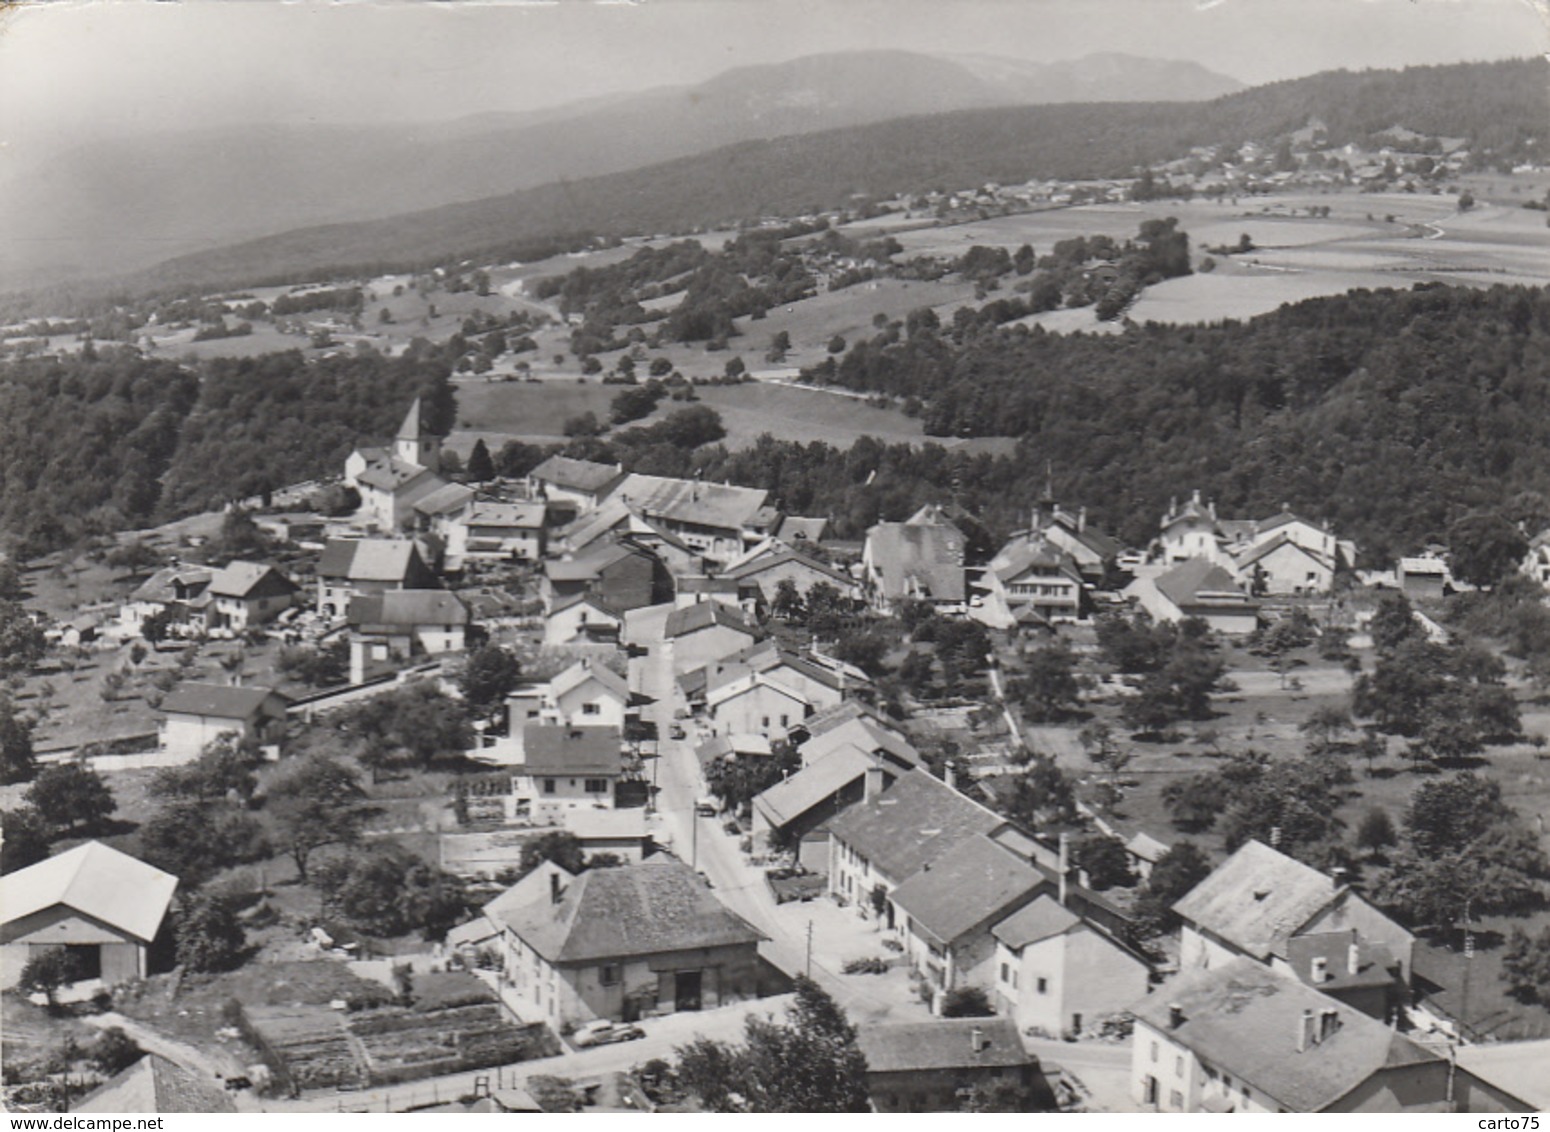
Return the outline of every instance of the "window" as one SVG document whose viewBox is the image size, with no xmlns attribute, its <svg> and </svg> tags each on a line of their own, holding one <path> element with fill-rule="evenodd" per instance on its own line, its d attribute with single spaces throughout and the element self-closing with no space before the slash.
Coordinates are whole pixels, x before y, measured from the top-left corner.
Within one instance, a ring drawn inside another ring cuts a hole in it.
<svg viewBox="0 0 1550 1132">
<path fill-rule="evenodd" d="M 1175 1076 L 1182 1078 L 1184 1075 L 1184 1060 L 1182 1056 L 1176 1057 L 1175 1068 Z"/>
<path fill-rule="evenodd" d="M 1158 1097 L 1158 1080 L 1153 1076 L 1148 1075 L 1143 1080 L 1143 1102 L 1150 1105 L 1156 1105 Z"/>
<path fill-rule="evenodd" d="M 1000 965 L 1000 981 L 1006 983 L 1010 981 L 1010 971 L 1009 964 L 1003 961 Z"/>
<path fill-rule="evenodd" d="M 1159 1060 L 1159 1047 L 1157 1042 L 1152 1042 L 1150 1048 L 1150 1060 L 1155 1063 Z"/>
<path fill-rule="evenodd" d="M 544 780 L 543 787 L 543 792 L 547 795 L 552 795 L 556 793 L 557 787 L 557 783 L 555 779 L 549 778 Z"/>
<path fill-rule="evenodd" d="M 1231 1076 L 1224 1073 L 1223 1076 L 1223 1086 L 1225 1090 L 1231 1090 L 1233 1086 L 1233 1081 Z"/>
<path fill-rule="evenodd" d="M 600 704 L 593 702 L 589 702 L 582 705 L 582 715 L 599 715 L 601 711 Z"/>
<path fill-rule="evenodd" d="M 603 778 L 594 778 L 592 779 L 586 779 L 584 788 L 586 793 L 593 794 L 603 794 L 608 792 L 608 780 Z"/>
<path fill-rule="evenodd" d="M 1246 1103 L 1251 1099 L 1251 1090 L 1246 1085 L 1242 1087 L 1241 1093 L 1243 1101 Z"/>
<path fill-rule="evenodd" d="M 1182 1110 L 1183 1104 L 1183 1099 L 1181 1093 L 1177 1090 L 1170 1090 L 1169 1107 Z"/>
<path fill-rule="evenodd" d="M 1048 981 L 1046 977 L 1038 977 L 1036 983 L 1036 989 L 1039 994 L 1043 994 L 1047 993 L 1048 987 Z M 1154 1043 L 1153 1048 L 1153 1060 L 1156 1060 L 1156 1046 Z"/>
<path fill-rule="evenodd" d="M 610 986 L 617 985 L 619 981 L 619 969 L 617 965 L 609 964 L 601 966 L 600 973 L 600 981 L 603 986 Z"/>
</svg>

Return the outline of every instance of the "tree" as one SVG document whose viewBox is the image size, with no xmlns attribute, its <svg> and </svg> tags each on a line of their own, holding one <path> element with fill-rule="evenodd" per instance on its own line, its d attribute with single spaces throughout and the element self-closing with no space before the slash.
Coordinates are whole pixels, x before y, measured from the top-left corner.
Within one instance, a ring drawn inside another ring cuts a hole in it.
<svg viewBox="0 0 1550 1132">
<path fill-rule="evenodd" d="M 1179 841 L 1155 862 L 1134 906 L 1136 927 L 1141 938 L 1152 938 L 1169 933 L 1177 926 L 1178 917 L 1172 910 L 1173 905 L 1211 873 L 1210 861 L 1193 841 Z"/>
<path fill-rule="evenodd" d="M 1467 583 L 1484 588 L 1491 588 L 1516 571 L 1528 552 L 1528 541 L 1515 525 L 1496 513 L 1479 512 L 1464 516 L 1448 529 L 1449 563 L 1453 576 Z"/>
<path fill-rule="evenodd" d="M 994 1016 L 995 1011 L 984 988 L 974 985 L 964 985 L 949 990 L 943 996 L 940 1014 L 945 1018 L 987 1017 Z"/>
<path fill-rule="evenodd" d="M 1074 850 L 1074 861 L 1087 875 L 1094 890 L 1103 891 L 1115 887 L 1129 888 L 1135 884 L 1135 877 L 1130 868 L 1129 858 L 1123 843 L 1112 837 L 1095 834 L 1078 840 Z"/>
<path fill-rule="evenodd" d="M 788 331 L 783 330 L 775 333 L 772 337 L 770 346 L 766 354 L 766 361 L 773 363 L 783 362 L 791 348 L 791 339 Z"/>
<path fill-rule="evenodd" d="M 1377 857 L 1397 842 L 1397 835 L 1392 822 L 1386 810 L 1378 806 L 1373 806 L 1367 812 L 1356 830 L 1356 844 L 1358 848 L 1366 851 L 1372 856 Z"/>
<path fill-rule="evenodd" d="M 36 772 L 36 765 L 33 754 L 31 723 L 17 713 L 12 703 L 6 696 L 0 695 L 0 784 L 10 785 L 30 781 Z"/>
<path fill-rule="evenodd" d="M 477 715 L 487 714 L 504 704 L 506 696 L 517 686 L 521 676 L 521 667 L 516 655 L 497 645 L 487 644 L 470 654 L 458 679 L 459 687 L 471 712 Z"/>
<path fill-rule="evenodd" d="M 1531 935 L 1516 925 L 1511 929 L 1503 955 L 1501 977 L 1514 997 L 1524 1002 L 1550 1003 L 1550 926 L 1542 927 L 1537 934 Z"/>
<path fill-rule="evenodd" d="M 495 457 L 495 466 L 501 476 L 512 478 L 524 476 L 535 468 L 544 459 L 544 449 L 514 439 L 505 443 Z"/>
<path fill-rule="evenodd" d="M 308 881 L 307 866 L 313 852 L 326 845 L 351 843 L 357 839 L 365 819 L 365 793 L 353 771 L 329 754 L 313 753 L 284 764 L 266 789 L 266 813 L 271 817 L 279 843 L 294 859 L 302 882 Z"/>
<path fill-rule="evenodd" d="M 551 831 L 525 841 L 522 848 L 520 870 L 525 875 L 547 860 L 573 874 L 581 873 L 586 867 L 582 844 L 576 836 L 566 831 Z"/>
<path fill-rule="evenodd" d="M 245 803 L 252 798 L 257 782 L 255 770 L 262 757 L 256 749 L 241 742 L 233 735 L 224 735 L 207 744 L 192 763 L 160 770 L 154 775 L 149 785 L 149 793 L 160 797 L 216 800 L 233 797 Z"/>
<path fill-rule="evenodd" d="M 349 641 L 341 637 L 322 647 L 311 647 L 304 645 L 285 645 L 280 648 L 276 661 L 277 671 L 314 687 L 327 687 L 345 683 L 349 677 Z"/>
<path fill-rule="evenodd" d="M 429 682 L 421 682 L 397 691 L 379 695 L 339 714 L 338 729 L 358 739 L 358 758 L 374 772 L 399 764 L 426 767 L 439 756 L 457 754 L 473 746 L 473 734 L 463 706 Z"/>
<path fill-rule="evenodd" d="M 205 798 L 181 797 L 164 802 L 137 832 L 137 855 L 148 863 L 178 877 L 184 890 L 200 887 L 226 868 L 268 857 L 270 849 L 260 820 L 228 803 Z"/>
<path fill-rule="evenodd" d="M 62 831 L 76 831 L 88 834 L 98 831 L 118 807 L 113 795 L 100 775 L 83 764 L 71 762 L 50 766 L 39 774 L 25 795 L 26 800 L 51 828 Z"/>
<path fill-rule="evenodd" d="M 742 1047 L 702 1038 L 676 1050 L 678 1080 L 710 1111 L 728 1112 L 791 1113 L 856 1113 L 869 1111 L 865 1059 L 856 1043 L 856 1032 L 841 1009 L 812 981 L 800 976 L 795 981 L 795 997 L 784 1023 L 751 1015 L 745 1021 L 745 1040 Z"/>
<path fill-rule="evenodd" d="M 1012 820 L 1035 831 L 1049 827 L 1072 826 L 1080 823 L 1074 787 L 1068 775 L 1048 756 L 1035 755 L 1026 768 L 1014 778 L 1010 795 L 1004 802 L 1005 813 Z"/>
<path fill-rule="evenodd" d="M 1075 672 L 1075 658 L 1068 644 L 1062 640 L 1035 651 L 1028 657 L 1024 676 L 1014 687 L 1014 693 L 1018 698 L 1026 716 L 1034 722 L 1053 722 L 1065 717 L 1079 703 L 1080 687 Z"/>
<path fill-rule="evenodd" d="M 44 654 L 47 646 L 43 630 L 21 605 L 14 601 L 0 599 L 0 675 L 29 671 Z"/>
<path fill-rule="evenodd" d="M 40 814 L 33 807 L 23 805 L 11 810 L 0 811 L 0 874 L 13 872 L 42 860 L 49 855 L 52 833 Z"/>
<path fill-rule="evenodd" d="M 805 604 L 795 581 L 791 578 L 783 578 L 778 582 L 775 595 L 771 605 L 771 614 L 784 621 L 790 622 L 802 620 L 805 615 Z"/>
<path fill-rule="evenodd" d="M 144 1050 L 120 1027 L 115 1026 L 104 1029 L 90 1047 L 90 1058 L 97 1070 L 107 1076 L 112 1076 L 128 1068 L 144 1056 Z"/>
<path fill-rule="evenodd" d="M 734 356 L 725 363 L 724 370 L 725 376 L 730 379 L 738 379 L 746 375 L 746 366 L 741 356 Z"/>
<path fill-rule="evenodd" d="M 495 478 L 495 467 L 483 437 L 477 439 L 470 453 L 465 472 L 468 479 L 476 483 L 485 483 Z"/>
<path fill-rule="evenodd" d="M 246 941 L 245 932 L 237 916 L 234 901 L 226 894 L 204 892 L 186 896 L 179 908 L 175 923 L 176 954 L 178 963 L 188 970 L 196 972 L 217 972 L 231 969 L 239 963 Z"/>
<path fill-rule="evenodd" d="M 1369 624 L 1369 632 L 1375 648 L 1381 653 L 1391 652 L 1404 642 L 1417 639 L 1424 640 L 1425 634 L 1415 617 L 1407 597 L 1401 591 L 1383 595 Z"/>
<path fill-rule="evenodd" d="M 577 416 L 572 417 L 566 420 L 563 426 L 563 434 L 568 437 L 574 437 L 578 438 L 598 436 L 603 430 L 603 425 L 599 422 L 595 413 L 589 410 Z"/>
<path fill-rule="evenodd" d="M 1299 727 L 1300 731 L 1308 735 L 1316 748 L 1330 748 L 1342 734 L 1353 726 L 1349 710 L 1333 704 L 1325 704 L 1316 709 Z"/>
<path fill-rule="evenodd" d="M 1121 716 L 1128 725 L 1144 732 L 1160 731 L 1181 720 L 1201 720 L 1211 718 L 1211 695 L 1216 689 L 1225 671 L 1225 665 L 1198 643 L 1183 640 L 1161 668 L 1144 676 L 1137 694 L 1127 699 L 1121 710 Z"/>
<path fill-rule="evenodd" d="M 83 955 L 63 947 L 51 947 L 44 949 L 33 949 L 19 975 L 17 986 L 26 993 L 41 993 L 45 995 L 50 1012 L 57 1010 L 56 994 L 59 989 L 87 977 L 86 961 Z"/>
<path fill-rule="evenodd" d="M 842 354 L 846 349 L 847 343 L 843 336 L 836 334 L 830 340 L 827 346 L 827 351 L 832 355 Z"/>
<path fill-rule="evenodd" d="M 1174 825 L 1181 829 L 1192 832 L 1200 832 L 1211 828 L 1219 816 L 1223 800 L 1218 776 L 1210 773 L 1200 773 L 1170 782 L 1163 789 L 1162 798 Z"/>
</svg>

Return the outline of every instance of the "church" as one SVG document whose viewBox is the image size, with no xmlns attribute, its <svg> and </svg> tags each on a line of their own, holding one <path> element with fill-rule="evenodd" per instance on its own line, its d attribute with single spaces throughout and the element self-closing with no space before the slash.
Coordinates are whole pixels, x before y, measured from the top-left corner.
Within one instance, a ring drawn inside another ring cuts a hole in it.
<svg viewBox="0 0 1550 1132">
<path fill-rule="evenodd" d="M 346 459 L 345 480 L 359 492 L 362 502 L 362 514 L 382 533 L 395 533 L 413 528 L 415 504 L 449 483 L 439 475 L 441 437 L 426 430 L 421 421 L 421 399 L 415 398 L 391 447 L 359 447 Z"/>
</svg>

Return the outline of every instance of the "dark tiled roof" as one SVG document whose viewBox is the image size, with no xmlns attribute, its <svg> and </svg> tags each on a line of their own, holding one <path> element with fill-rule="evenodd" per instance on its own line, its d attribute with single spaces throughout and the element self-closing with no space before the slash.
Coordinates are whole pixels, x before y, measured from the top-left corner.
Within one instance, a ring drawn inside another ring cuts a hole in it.
<svg viewBox="0 0 1550 1132">
<path fill-rule="evenodd" d="M 528 774 L 617 776 L 622 771 L 621 738 L 619 728 L 611 726 L 581 726 L 528 723 L 523 731 L 523 771 Z"/>
<path fill-rule="evenodd" d="M 213 572 L 205 567 L 189 566 L 171 566 L 159 570 L 137 588 L 131 595 L 130 600 L 140 602 L 170 602 L 178 599 L 179 587 L 189 597 L 194 596 L 208 586 Z"/>
<path fill-rule="evenodd" d="M 160 706 L 161 712 L 199 715 L 225 719 L 244 720 L 252 718 L 266 701 L 276 697 L 283 703 L 285 698 L 273 689 L 255 686 L 234 686 L 199 683 L 184 683 L 168 694 Z"/>
<path fill-rule="evenodd" d="M 1030 569 L 1059 572 L 1074 581 L 1081 582 L 1081 571 L 1072 556 L 1043 536 L 1016 538 L 1001 549 L 987 567 L 1004 583 L 1009 583 Z"/>
<path fill-rule="evenodd" d="M 449 483 L 431 492 L 415 503 L 413 509 L 417 512 L 427 515 L 449 514 L 457 511 L 476 498 L 476 492 L 462 484 Z"/>
<path fill-rule="evenodd" d="M 779 566 L 793 563 L 831 579 L 843 587 L 853 585 L 852 579 L 826 564 L 792 549 L 781 549 L 767 552 L 742 562 L 725 571 L 722 576 L 741 580 L 749 578 Z"/>
<path fill-rule="evenodd" d="M 705 600 L 674 611 L 667 617 L 664 628 L 664 638 L 672 639 L 715 626 L 733 628 L 756 638 L 761 637 L 762 633 L 757 626 L 748 621 L 741 612 L 727 603 L 715 600 Z"/>
<path fill-rule="evenodd" d="M 1258 841 L 1250 840 L 1172 906 L 1174 911 L 1187 921 L 1205 929 L 1247 954 L 1264 961 L 1273 955 L 1285 958 L 1288 938 L 1334 902 L 1339 890 L 1330 877 Z"/>
<path fill-rule="evenodd" d="M 1194 1052 L 1199 1058 L 1292 1112 L 1315 1112 L 1325 1109 L 1382 1069 L 1443 1060 L 1440 1056 L 1395 1033 L 1383 1024 L 1254 959 L 1240 958 L 1221 966 L 1180 976 L 1130 1009 L 1137 1018 Z M 1298 1051 L 1298 1033 L 1306 1010 L 1317 1027 L 1323 1012 L 1332 1010 L 1337 1023 L 1332 1033 Z M 1170 1007 L 1177 1005 L 1183 1013 L 1178 1027 L 1170 1028 Z"/>
<path fill-rule="evenodd" d="M 624 478 L 621 466 L 577 459 L 560 455 L 553 455 L 546 459 L 529 473 L 530 478 L 552 484 L 558 488 L 593 494 L 603 492 Z"/>
<path fill-rule="evenodd" d="M 214 595 L 246 599 L 279 596 L 295 593 L 299 587 L 271 564 L 242 561 L 233 561 L 213 574 L 208 586 L 208 592 Z"/>
<path fill-rule="evenodd" d="M 978 835 L 987 835 L 1006 824 L 1002 818 L 920 769 L 905 774 L 884 793 L 850 809 L 830 824 L 831 835 L 851 846 L 889 877 L 899 882 L 914 875 L 925 865 L 944 856 L 962 842 Z"/>
<path fill-rule="evenodd" d="M 963 839 L 891 891 L 890 899 L 909 916 L 915 928 L 944 945 L 950 945 L 989 921 L 998 920 L 1028 901 L 1039 887 L 1051 881 L 1045 873 L 982 835 Z"/>
<path fill-rule="evenodd" d="M 1003 1068 L 1036 1064 L 1036 1059 L 1024 1049 L 1015 1023 L 1005 1018 L 973 1018 L 897 1023 L 859 1027 L 858 1043 L 865 1057 L 869 1071 L 876 1073 L 926 1072 L 970 1068 Z"/>
<path fill-rule="evenodd" d="M 326 578 L 343 578 L 353 581 L 373 581 L 406 584 L 424 580 L 434 583 L 434 576 L 420 557 L 415 543 L 408 539 L 328 540 L 317 568 L 317 575 Z M 418 588 L 435 588 L 429 584 Z"/>
<path fill-rule="evenodd" d="M 866 774 L 877 763 L 874 758 L 854 748 L 845 748 L 818 760 L 772 786 L 754 798 L 752 804 L 769 822 L 772 827 L 779 828 L 807 812 Z"/>
<path fill-rule="evenodd" d="M 348 621 L 352 628 L 409 627 L 420 625 L 465 625 L 469 619 L 468 609 L 455 594 L 442 590 L 393 590 L 382 594 L 353 597 L 349 604 Z"/>
<path fill-rule="evenodd" d="M 663 861 L 630 866 L 587 870 L 563 888 L 557 904 L 542 896 L 519 908 L 502 910 L 501 919 L 524 941 L 550 963 L 570 965 L 736 945 L 754 946 L 765 936 L 721 903 L 703 879 L 679 861 Z"/>
<path fill-rule="evenodd" d="M 880 574 L 883 596 L 890 600 L 918 597 L 940 602 L 962 602 L 966 593 L 966 576 L 964 570 L 965 538 L 957 528 L 946 524 L 908 522 L 879 524 L 868 530 L 869 558 Z"/>
<path fill-rule="evenodd" d="M 238 1110 L 229 1095 L 212 1080 L 206 1080 L 158 1054 L 146 1054 L 133 1064 L 101 1085 L 72 1106 L 71 1112 L 80 1113 L 232 1113 Z"/>
<path fill-rule="evenodd" d="M 616 490 L 615 495 L 646 516 L 712 528 L 740 530 L 752 523 L 763 507 L 767 494 L 766 490 L 632 473 Z"/>
<path fill-rule="evenodd" d="M 1181 563 L 1157 577 L 1154 583 L 1158 591 L 1182 611 L 1203 608 L 1240 608 L 1251 611 L 1257 608 L 1257 604 L 1238 585 L 1224 568 L 1203 558 L 1192 558 Z"/>
<path fill-rule="evenodd" d="M 994 926 L 992 933 L 996 939 L 1015 951 L 1033 943 L 1061 934 L 1082 923 L 1081 918 L 1046 893 Z"/>
</svg>

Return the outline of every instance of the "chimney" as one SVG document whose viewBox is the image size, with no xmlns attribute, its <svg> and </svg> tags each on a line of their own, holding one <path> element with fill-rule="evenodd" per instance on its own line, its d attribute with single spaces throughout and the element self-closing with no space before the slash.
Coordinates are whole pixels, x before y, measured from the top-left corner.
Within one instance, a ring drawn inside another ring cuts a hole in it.
<svg viewBox="0 0 1550 1132">
<path fill-rule="evenodd" d="M 972 1051 L 977 1054 L 983 1052 L 987 1047 L 988 1043 L 986 1042 L 984 1033 L 981 1027 L 975 1026 L 970 1030 L 971 1046 Z"/>
<path fill-rule="evenodd" d="M 1312 1009 L 1304 1009 L 1297 1021 L 1298 1028 L 1297 1033 L 1297 1043 L 1296 1048 L 1299 1053 L 1305 1052 L 1310 1044 L 1313 1031 L 1314 1018 Z"/>
<path fill-rule="evenodd" d="M 1270 847 L 1278 849 L 1281 839 L 1281 828 L 1278 826 L 1273 826 L 1270 831 Z"/>
<path fill-rule="evenodd" d="M 1331 878 L 1333 887 L 1337 892 L 1344 886 L 1347 870 L 1343 867 L 1337 867 L 1331 869 Z"/>
<path fill-rule="evenodd" d="M 1169 1004 L 1169 1020 L 1168 1024 L 1170 1030 L 1176 1030 L 1181 1026 L 1184 1019 L 1183 1010 L 1180 1004 L 1175 1002 Z"/>
<path fill-rule="evenodd" d="M 863 800 L 869 800 L 881 794 L 885 787 L 884 771 L 880 765 L 875 763 L 868 767 L 865 774 Z"/>
<path fill-rule="evenodd" d="M 1317 1041 L 1321 1042 L 1330 1037 L 1340 1028 L 1339 1011 L 1333 1008 L 1327 1008 L 1320 1012 Z"/>
<path fill-rule="evenodd" d="M 955 762 L 949 761 L 944 765 L 944 781 L 948 787 L 956 789 L 957 771 Z"/>
<path fill-rule="evenodd" d="M 1077 519 L 1077 529 L 1079 533 L 1084 532 L 1087 516 L 1087 508 L 1084 506 L 1079 507 Z"/>
<path fill-rule="evenodd" d="M 1318 956 L 1311 960 L 1311 983 L 1315 985 L 1321 984 L 1329 980 L 1328 963 L 1326 957 Z"/>
<path fill-rule="evenodd" d="M 1352 928 L 1352 938 L 1347 950 L 1347 959 L 1348 973 L 1353 976 L 1359 974 L 1360 968 L 1360 950 L 1357 929 Z"/>
<path fill-rule="evenodd" d="M 1063 831 L 1059 836 L 1058 893 L 1058 903 L 1062 906 L 1066 906 L 1069 865 L 1069 835 Z"/>
<path fill-rule="evenodd" d="M 551 904 L 559 904 L 562 894 L 561 880 L 558 871 L 550 873 L 550 894 Z"/>
</svg>

